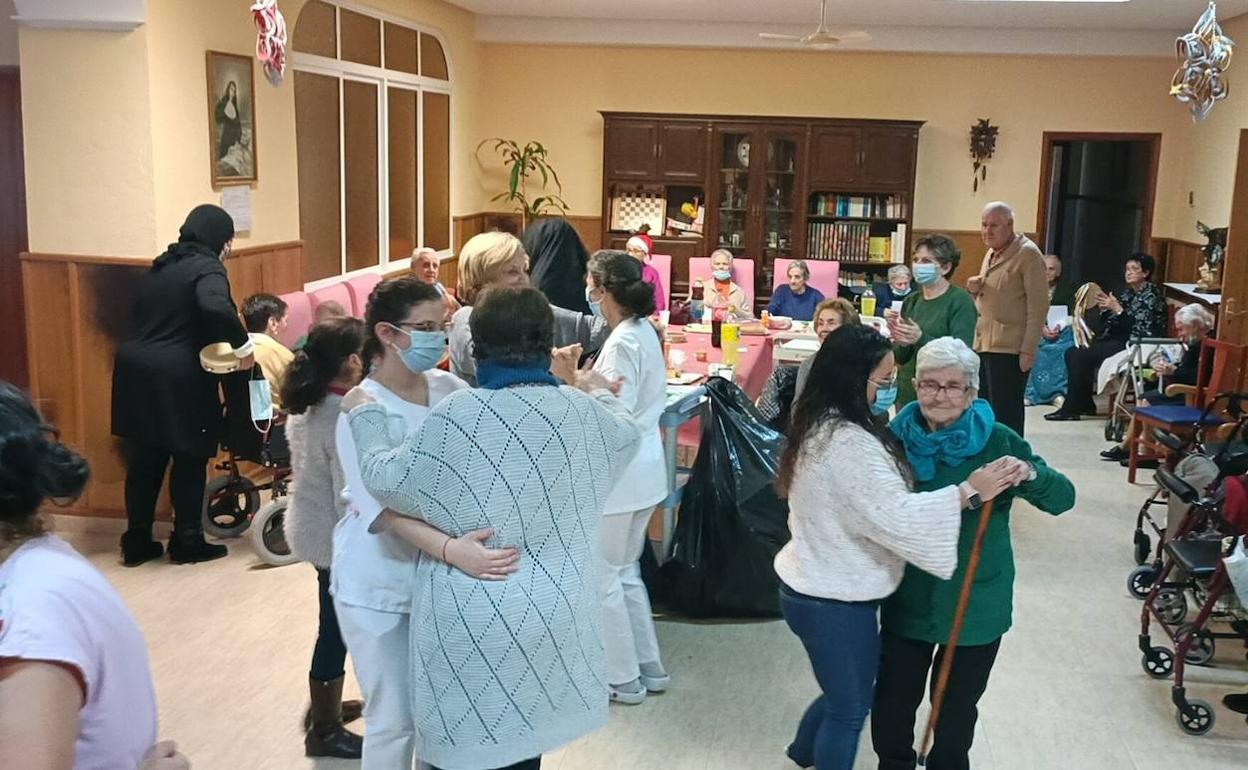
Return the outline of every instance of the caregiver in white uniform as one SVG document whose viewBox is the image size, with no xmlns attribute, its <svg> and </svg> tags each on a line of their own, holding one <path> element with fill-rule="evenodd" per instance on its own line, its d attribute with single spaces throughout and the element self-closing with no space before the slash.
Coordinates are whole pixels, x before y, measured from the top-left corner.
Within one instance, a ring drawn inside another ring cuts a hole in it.
<svg viewBox="0 0 1248 770">
<path fill-rule="evenodd" d="M 515 549 L 491 550 L 481 544 L 493 533 L 484 529 L 454 539 L 419 519 L 391 516 L 366 490 L 361 481 L 358 456 L 345 414 L 337 424 L 335 439 L 346 482 L 347 512 L 335 528 L 331 588 L 342 634 L 350 652 L 364 699 L 365 730 L 362 763 L 363 770 L 388 770 L 413 767 L 415 736 L 409 681 L 409 625 L 418 558 L 437 558 L 481 580 L 501 580 L 515 570 Z M 370 296 L 365 319 L 369 335 L 363 357 L 374 369 L 358 386 L 386 408 L 391 438 L 396 441 L 417 428 L 440 399 L 468 386 L 455 376 L 433 368 L 447 350 L 443 302 L 436 289 L 409 277 L 379 283 Z"/>
<path fill-rule="evenodd" d="M 658 424 L 666 403 L 665 364 L 658 334 L 647 318 L 655 311 L 654 288 L 642 280 L 641 264 L 622 251 L 598 251 L 591 258 L 586 275 L 587 299 L 594 314 L 604 317 L 612 331 L 597 357 L 594 369 L 611 380 L 621 380 L 618 398 L 641 430 L 642 439 L 637 453 L 621 474 L 607 498 L 601 527 L 603 631 L 610 700 L 631 705 L 642 703 L 649 692 L 663 692 L 671 680 L 662 665 L 647 590 L 641 576 L 639 560 L 647 541 L 647 528 L 656 505 L 667 496 L 667 473 Z"/>
</svg>

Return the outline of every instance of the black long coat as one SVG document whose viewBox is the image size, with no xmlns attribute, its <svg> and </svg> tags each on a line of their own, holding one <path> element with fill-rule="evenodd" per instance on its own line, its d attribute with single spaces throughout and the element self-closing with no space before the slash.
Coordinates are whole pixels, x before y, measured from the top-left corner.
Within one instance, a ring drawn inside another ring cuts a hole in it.
<svg viewBox="0 0 1248 770">
<path fill-rule="evenodd" d="M 202 369 L 197 353 L 207 344 L 224 341 L 239 349 L 249 338 L 238 317 L 223 264 L 209 249 L 195 244 L 180 244 L 181 257 L 164 263 L 159 259 L 143 277 L 136 304 L 136 334 L 118 348 L 114 361 L 112 400 L 112 434 L 189 457 L 209 457 L 216 453 L 223 427 L 218 378 Z"/>
</svg>

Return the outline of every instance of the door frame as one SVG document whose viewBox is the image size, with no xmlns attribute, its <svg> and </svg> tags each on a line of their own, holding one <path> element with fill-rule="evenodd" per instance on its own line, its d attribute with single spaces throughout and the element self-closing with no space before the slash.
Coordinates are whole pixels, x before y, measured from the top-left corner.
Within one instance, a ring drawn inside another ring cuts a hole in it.
<svg viewBox="0 0 1248 770">
<path fill-rule="evenodd" d="M 1141 249 L 1150 249 L 1162 135 L 1161 133 L 1103 132 L 1045 132 L 1042 136 L 1042 146 L 1036 227 L 1037 243 L 1042 244 L 1047 243 L 1049 189 L 1052 179 L 1052 162 L 1054 145 L 1060 142 L 1085 141 L 1145 141 L 1150 143 L 1151 154 L 1147 183 L 1148 190 L 1140 232 Z"/>
</svg>

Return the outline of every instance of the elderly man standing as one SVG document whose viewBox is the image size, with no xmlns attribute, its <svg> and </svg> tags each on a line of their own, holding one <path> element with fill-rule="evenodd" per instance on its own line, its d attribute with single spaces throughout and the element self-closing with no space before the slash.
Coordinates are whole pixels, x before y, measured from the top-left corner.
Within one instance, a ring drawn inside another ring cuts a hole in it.
<svg viewBox="0 0 1248 770">
<path fill-rule="evenodd" d="M 975 331 L 974 348 L 981 358 L 981 394 L 991 405 L 999 421 L 1023 436 L 1024 430 L 1024 390 L 1046 319 L 1049 302 L 1045 263 L 1040 249 L 1024 235 L 1014 231 L 1014 212 L 1008 204 L 998 201 L 986 205 L 981 216 L 981 238 L 988 249 L 978 274 L 968 279 L 967 290 L 975 299 L 979 315 Z"/>
</svg>

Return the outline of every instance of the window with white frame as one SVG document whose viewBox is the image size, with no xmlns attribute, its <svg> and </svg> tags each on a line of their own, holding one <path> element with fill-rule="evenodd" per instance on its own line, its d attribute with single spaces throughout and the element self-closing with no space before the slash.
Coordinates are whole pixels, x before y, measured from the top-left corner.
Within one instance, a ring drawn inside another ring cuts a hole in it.
<svg viewBox="0 0 1248 770">
<path fill-rule="evenodd" d="M 450 196 L 451 82 L 444 46 L 435 31 L 346 0 L 310 0 L 300 13 L 293 33 L 291 62 L 295 102 L 301 239 L 305 245 L 305 282 L 313 283 L 351 272 L 381 269 L 408 258 L 418 245 L 448 251 L 451 240 Z"/>
</svg>

